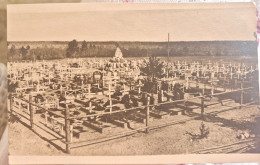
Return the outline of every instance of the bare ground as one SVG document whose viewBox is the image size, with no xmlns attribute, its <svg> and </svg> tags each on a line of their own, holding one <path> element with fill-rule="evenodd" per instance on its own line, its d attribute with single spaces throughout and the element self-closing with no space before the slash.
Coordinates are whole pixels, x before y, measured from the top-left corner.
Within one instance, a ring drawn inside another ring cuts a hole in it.
<svg viewBox="0 0 260 165">
<path fill-rule="evenodd" d="M 198 151 L 215 147 L 219 147 L 249 140 L 254 142 L 238 151 L 249 153 L 260 152 L 259 142 L 255 139 L 259 139 L 260 131 L 259 132 L 260 120 L 260 111 L 256 105 L 242 109 L 234 109 L 226 111 L 217 107 L 215 108 L 218 113 L 208 113 L 204 122 L 210 131 L 209 136 L 206 138 L 195 140 L 191 138 L 192 137 L 186 133 L 195 134 L 199 134 L 199 128 L 201 125 L 201 120 L 198 118 L 192 118 L 192 120 L 182 123 L 158 129 L 151 130 L 148 134 L 142 132 L 125 137 L 101 143 L 89 145 L 72 149 L 71 155 L 132 155 L 175 154 L 199 153 Z M 66 155 L 62 149 L 66 146 L 64 145 L 60 148 L 51 144 L 42 137 L 41 137 L 19 122 L 10 122 L 9 127 L 9 149 L 10 155 Z M 230 148 L 218 151 L 214 149 L 208 153 L 228 153 L 239 152 L 234 149 Z M 237 138 L 237 135 L 242 132 L 246 132 L 251 136 L 242 140 Z M 177 121 L 177 119 L 186 118 L 186 116 L 175 116 Z"/>
</svg>

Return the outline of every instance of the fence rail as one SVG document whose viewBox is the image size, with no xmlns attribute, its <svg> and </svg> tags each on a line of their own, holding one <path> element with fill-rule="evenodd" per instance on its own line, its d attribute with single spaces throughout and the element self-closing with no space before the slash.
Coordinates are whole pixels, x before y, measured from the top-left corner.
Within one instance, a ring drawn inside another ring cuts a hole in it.
<svg viewBox="0 0 260 165">
<path fill-rule="evenodd" d="M 12 115 L 13 108 L 12 106 L 14 98 L 19 99 L 29 104 L 29 108 L 30 124 L 31 129 L 34 130 L 34 108 L 31 108 L 34 106 L 44 111 L 46 116 L 46 112 L 61 118 L 64 119 L 65 127 L 65 137 L 66 141 L 65 141 L 61 139 L 62 142 L 66 144 L 66 152 L 69 153 L 71 152 L 71 144 L 82 143 L 82 142 L 86 142 L 88 141 L 84 140 L 77 142 L 72 142 L 72 137 L 73 127 L 71 124 L 71 120 L 75 119 L 79 119 L 83 120 L 84 118 L 95 117 L 114 114 L 119 113 L 141 109 L 145 109 L 146 113 L 145 114 L 145 126 L 135 130 L 122 133 L 123 134 L 115 135 L 107 138 L 113 138 L 126 136 L 127 134 L 131 134 L 136 132 L 139 130 L 145 130 L 146 133 L 149 133 L 149 129 L 153 129 L 158 128 L 169 125 L 169 123 L 166 123 L 154 126 L 150 126 L 149 120 L 150 116 L 150 107 L 154 106 L 158 106 L 168 104 L 172 104 L 182 102 L 184 102 L 196 99 L 201 99 L 201 114 L 203 118 L 204 112 L 204 107 L 205 107 L 204 103 L 205 99 L 204 90 L 203 90 L 200 96 L 188 98 L 189 99 L 184 99 L 172 101 L 168 101 L 160 103 L 154 104 L 150 104 L 150 96 L 147 97 L 147 104 L 142 106 L 135 107 L 108 112 L 104 112 L 99 114 L 94 114 L 81 116 L 71 117 L 70 114 L 70 110 L 67 103 L 66 106 L 65 111 L 65 115 L 61 115 L 54 112 L 44 107 L 38 105 L 32 102 L 32 96 L 30 95 L 28 100 L 14 96 L 10 93 L 10 110 Z M 229 91 L 217 93 L 210 95 L 211 96 L 218 96 L 237 92 L 241 92 L 240 97 L 240 103 L 239 107 L 243 107 L 251 104 L 255 102 L 253 102 L 245 104 L 243 104 L 243 99 L 244 91 L 246 91 L 254 89 L 254 87 L 243 88 L 241 84 L 241 88 L 236 90 Z"/>
</svg>

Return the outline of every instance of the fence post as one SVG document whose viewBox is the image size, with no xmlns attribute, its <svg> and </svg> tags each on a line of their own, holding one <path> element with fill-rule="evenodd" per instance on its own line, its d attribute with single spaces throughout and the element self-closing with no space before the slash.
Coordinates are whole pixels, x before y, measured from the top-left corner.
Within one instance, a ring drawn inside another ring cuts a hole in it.
<svg viewBox="0 0 260 165">
<path fill-rule="evenodd" d="M 32 131 L 34 128 L 34 111 L 31 104 L 32 102 L 32 95 L 29 95 L 29 105 L 30 119 L 31 127 Z"/>
<path fill-rule="evenodd" d="M 205 93 L 204 89 L 202 89 L 202 93 L 201 102 L 201 115 L 203 119 L 204 117 L 204 91 Z"/>
<path fill-rule="evenodd" d="M 71 143 L 73 140 L 73 125 L 70 125 L 70 132 L 71 130 L 70 134 L 71 138 L 70 136 L 71 139 Z"/>
<path fill-rule="evenodd" d="M 66 151 L 69 155 L 71 151 L 69 150 L 71 150 L 70 145 L 71 139 L 71 135 L 70 131 L 71 133 L 70 128 L 71 130 L 70 126 L 70 122 L 69 115 L 70 114 L 68 105 L 66 103 L 65 116 L 65 130 L 66 136 L 65 134 L 66 140 Z"/>
<path fill-rule="evenodd" d="M 211 82 L 211 95 L 214 95 L 214 85 L 213 82 Z M 213 81 L 213 80 L 212 80 Z"/>
<path fill-rule="evenodd" d="M 163 102 L 163 90 L 160 90 L 158 93 L 158 102 L 161 103 Z"/>
<path fill-rule="evenodd" d="M 150 112 L 149 108 L 150 102 L 150 98 L 148 95 L 147 99 L 147 103 L 146 116 L 146 133 L 149 133 L 149 121 L 150 115 L 149 110 Z"/>
<path fill-rule="evenodd" d="M 243 102 L 243 82 L 241 82 L 240 88 L 241 90 L 240 95 L 241 93 L 240 98 L 240 110 L 242 108 Z"/>
<path fill-rule="evenodd" d="M 92 113 L 92 102 L 90 100 L 89 105 L 89 112 Z"/>
</svg>

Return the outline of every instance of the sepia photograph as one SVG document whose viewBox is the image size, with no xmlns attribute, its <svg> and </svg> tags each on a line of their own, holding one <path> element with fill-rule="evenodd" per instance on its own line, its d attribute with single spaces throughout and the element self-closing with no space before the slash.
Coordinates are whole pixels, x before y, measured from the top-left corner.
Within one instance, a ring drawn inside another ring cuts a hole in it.
<svg viewBox="0 0 260 165">
<path fill-rule="evenodd" d="M 110 3 L 54 4 L 11 4 L 7 6 L 8 88 L 8 106 L 9 156 L 127 156 L 205 154 L 260 154 L 260 119 L 257 42 L 256 6 L 250 2 L 240 3 L 150 3 L 114 4 Z"/>
</svg>

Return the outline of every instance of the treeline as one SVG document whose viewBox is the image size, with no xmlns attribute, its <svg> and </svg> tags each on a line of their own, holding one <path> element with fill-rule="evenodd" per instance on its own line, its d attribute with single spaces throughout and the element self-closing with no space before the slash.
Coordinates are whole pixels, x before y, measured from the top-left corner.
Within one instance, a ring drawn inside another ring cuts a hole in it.
<svg viewBox="0 0 260 165">
<path fill-rule="evenodd" d="M 73 40 L 69 42 L 46 42 L 42 41 L 33 43 L 34 42 L 16 42 L 8 43 L 8 60 L 49 60 L 66 58 L 89 57 L 113 57 L 115 53 L 116 48 L 119 47 L 122 52 L 124 57 L 145 57 L 153 55 L 154 56 L 167 56 L 169 50 L 169 56 L 237 56 L 257 56 L 257 42 L 251 41 L 210 41 L 188 42 L 170 42 L 168 51 L 167 42 L 115 42 L 111 41 L 107 42 L 90 42 L 84 41 L 80 42 L 76 40 Z"/>
<path fill-rule="evenodd" d="M 8 51 L 8 59 L 9 61 L 22 60 L 41 60 L 45 59 L 47 60 L 60 59 L 65 57 L 64 54 L 65 54 L 64 50 L 58 48 L 48 47 L 43 47 L 41 48 L 39 47 L 31 49 L 29 45 L 25 46 L 23 46 L 20 48 L 16 48 L 15 45 L 12 45 L 10 49 Z"/>
<path fill-rule="evenodd" d="M 69 42 L 66 49 L 49 46 L 31 48 L 30 45 L 19 47 L 21 48 L 16 48 L 15 44 L 12 44 L 8 50 L 8 61 L 25 60 L 50 60 L 66 58 L 91 57 L 112 57 L 115 53 L 115 48 L 106 48 L 101 46 L 97 46 L 91 42 L 89 43 L 85 41 L 83 41 L 81 45 L 75 40 Z"/>
</svg>

